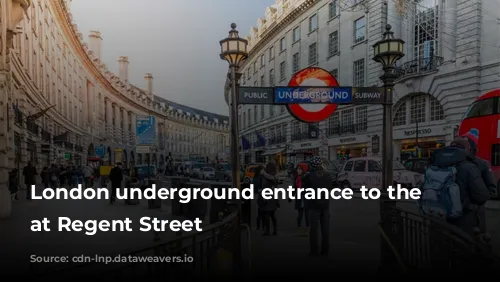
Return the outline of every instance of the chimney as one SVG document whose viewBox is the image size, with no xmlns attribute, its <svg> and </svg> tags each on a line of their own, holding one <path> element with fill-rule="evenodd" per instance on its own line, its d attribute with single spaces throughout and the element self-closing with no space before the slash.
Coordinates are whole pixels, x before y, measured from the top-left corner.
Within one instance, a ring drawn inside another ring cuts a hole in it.
<svg viewBox="0 0 500 282">
<path fill-rule="evenodd" d="M 94 54 L 96 58 L 101 59 L 101 41 L 102 43 L 101 33 L 98 31 L 90 31 L 89 38 L 89 48 Z"/>
<path fill-rule="evenodd" d="M 144 78 L 145 78 L 145 79 L 147 83 L 147 93 L 151 95 L 153 94 L 153 75 L 151 73 L 147 73 Z"/>
<path fill-rule="evenodd" d="M 123 82 L 127 82 L 128 84 L 128 66 L 129 64 L 128 57 L 124 56 L 120 56 L 118 61 L 119 63 L 119 77 Z"/>
</svg>

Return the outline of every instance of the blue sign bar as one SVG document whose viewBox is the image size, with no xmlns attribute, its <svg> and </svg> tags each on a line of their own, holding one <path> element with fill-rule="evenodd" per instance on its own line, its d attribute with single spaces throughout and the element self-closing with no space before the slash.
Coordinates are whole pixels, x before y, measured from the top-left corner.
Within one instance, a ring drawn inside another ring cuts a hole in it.
<svg viewBox="0 0 500 282">
<path fill-rule="evenodd" d="M 335 104 L 344 104 L 352 102 L 352 87 L 322 87 L 302 86 L 300 87 L 275 87 L 275 93 L 274 102 L 278 104 L 310 104 L 317 103 L 326 104 L 330 103 Z"/>
</svg>

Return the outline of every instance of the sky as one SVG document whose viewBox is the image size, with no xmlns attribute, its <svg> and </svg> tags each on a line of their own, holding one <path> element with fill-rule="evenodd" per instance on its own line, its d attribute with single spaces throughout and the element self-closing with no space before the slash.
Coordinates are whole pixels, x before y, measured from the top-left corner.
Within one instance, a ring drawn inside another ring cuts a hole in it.
<svg viewBox="0 0 500 282">
<path fill-rule="evenodd" d="M 94 30 L 100 31 L 103 39 L 101 60 L 105 63 L 110 71 L 118 74 L 118 56 L 129 56 L 129 82 L 144 89 L 146 85 L 144 78 L 145 73 L 153 73 L 153 91 L 156 95 L 181 104 L 228 116 L 228 108 L 224 99 L 224 85 L 229 64 L 219 58 L 220 49 L 219 40 L 227 37 L 231 22 L 236 23 L 241 37 L 246 37 L 252 26 L 256 25 L 257 19 L 264 16 L 265 9 L 276 1 L 274 0 L 136 0 L 72 0 L 71 11 L 74 20 L 87 43 L 89 31 Z"/>
</svg>

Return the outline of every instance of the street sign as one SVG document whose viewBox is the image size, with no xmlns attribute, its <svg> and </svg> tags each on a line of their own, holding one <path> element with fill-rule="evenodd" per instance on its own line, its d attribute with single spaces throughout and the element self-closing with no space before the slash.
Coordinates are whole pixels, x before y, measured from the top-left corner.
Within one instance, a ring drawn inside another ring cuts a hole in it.
<svg viewBox="0 0 500 282">
<path fill-rule="evenodd" d="M 238 104 L 272 104 L 274 101 L 274 89 L 271 87 L 240 87 L 239 90 Z"/>
<path fill-rule="evenodd" d="M 324 86 L 335 87 L 339 85 L 335 77 L 326 70 L 316 67 L 309 67 L 311 68 L 306 68 L 295 73 L 288 84 L 289 87 L 308 86 Z M 315 107 L 310 107 L 300 104 L 287 104 L 287 108 L 291 115 L 297 119 L 304 122 L 311 123 L 319 122 L 328 118 L 334 113 L 338 106 L 337 104 L 329 103 L 330 104 L 314 105 L 307 105 L 310 106 L 317 106 Z"/>
<path fill-rule="evenodd" d="M 383 87 L 360 87 L 358 88 L 352 88 L 352 104 L 380 104 L 384 102 L 385 95 L 384 94 L 385 92 Z"/>
<path fill-rule="evenodd" d="M 321 104 L 334 103 L 332 104 L 351 103 L 352 99 L 352 87 L 303 87 L 275 87 L 275 97 L 274 102 L 278 104 L 299 104 L 303 103 L 312 104 L 316 103 Z"/>
</svg>

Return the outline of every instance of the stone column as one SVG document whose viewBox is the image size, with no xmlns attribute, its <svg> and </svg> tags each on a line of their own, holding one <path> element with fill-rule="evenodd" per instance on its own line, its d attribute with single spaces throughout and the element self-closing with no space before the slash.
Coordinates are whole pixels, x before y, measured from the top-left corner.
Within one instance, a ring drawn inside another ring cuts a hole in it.
<svg viewBox="0 0 500 282">
<path fill-rule="evenodd" d="M 121 116 L 121 120 L 123 124 L 122 129 L 121 127 L 122 133 L 121 138 L 123 145 L 124 143 L 124 149 L 128 144 L 127 136 L 128 128 L 128 111 L 127 111 L 123 108 L 120 109 L 122 115 Z"/>
<path fill-rule="evenodd" d="M 105 128 L 106 132 L 105 135 L 108 136 L 108 142 L 111 142 L 110 138 L 111 138 L 113 132 L 112 131 L 113 126 L 112 123 L 113 112 L 112 103 L 108 98 L 106 101 L 106 113 L 107 119 L 105 122 Z"/>
<path fill-rule="evenodd" d="M 8 89 L 7 76 L 0 75 L 0 218 L 6 218 L 10 217 L 11 211 L 11 200 L 10 193 L 8 189 L 8 174 L 10 166 L 13 162 L 9 162 L 8 156 L 9 154 L 9 148 L 8 143 L 9 139 L 8 135 L 11 134 L 8 132 L 7 115 L 7 99 L 9 90 Z"/>
<path fill-rule="evenodd" d="M 121 131 L 122 133 L 121 126 L 121 109 L 119 105 L 117 104 L 114 105 L 115 121 L 115 132 L 114 137 L 120 148 L 121 148 Z"/>
<path fill-rule="evenodd" d="M 136 113 L 132 112 L 131 113 L 131 142 L 134 146 L 136 143 L 136 115 L 137 117 Z M 135 152 L 135 149 L 134 150 Z"/>
</svg>

